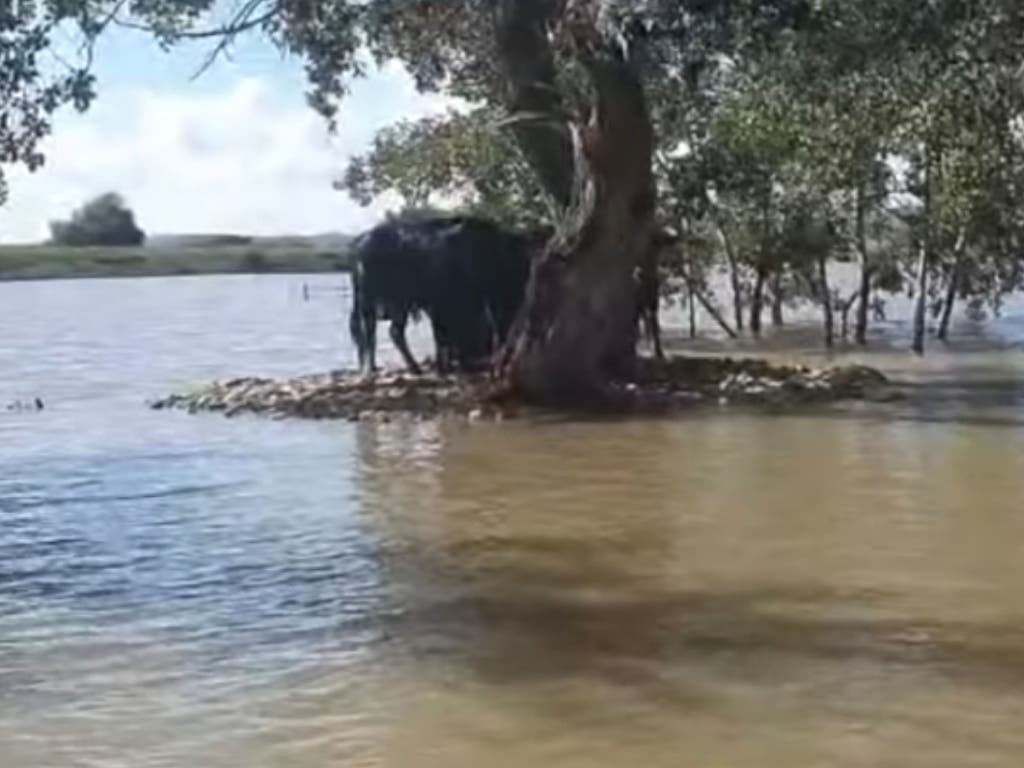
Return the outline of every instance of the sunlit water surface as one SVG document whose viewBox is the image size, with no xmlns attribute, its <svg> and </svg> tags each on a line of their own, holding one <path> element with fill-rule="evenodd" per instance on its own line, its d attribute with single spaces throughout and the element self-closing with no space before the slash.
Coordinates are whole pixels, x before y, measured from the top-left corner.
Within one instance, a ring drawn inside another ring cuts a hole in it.
<svg viewBox="0 0 1024 768">
<path fill-rule="evenodd" d="M 896 405 L 858 405 L 799 415 L 706 411 L 668 421 L 564 423 L 305 423 L 149 411 L 144 400 L 221 375 L 301 373 L 354 362 L 343 333 L 345 296 L 328 293 L 331 277 L 232 277 L 0 284 L 0 403 L 41 397 L 43 412 L 0 412 L 0 764 L 4 768 L 198 766 L 723 766 L 761 768 L 816 766 L 1018 767 L 1024 764 L 1024 390 L 1020 316 L 1012 313 L 983 331 L 962 322 L 952 351 L 937 348 L 922 361 L 907 356 L 900 323 L 886 325 L 867 359 L 912 383 L 913 400 Z M 814 335 L 792 330 L 767 346 L 813 358 Z M 302 301 L 304 279 L 322 289 Z"/>
</svg>

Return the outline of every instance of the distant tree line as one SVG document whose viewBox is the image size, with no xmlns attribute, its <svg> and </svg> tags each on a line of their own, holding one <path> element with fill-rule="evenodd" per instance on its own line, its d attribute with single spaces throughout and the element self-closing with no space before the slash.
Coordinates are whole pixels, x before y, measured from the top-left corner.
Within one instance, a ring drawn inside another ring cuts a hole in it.
<svg viewBox="0 0 1024 768">
<path fill-rule="evenodd" d="M 145 233 L 136 224 L 133 212 L 129 209 L 120 195 L 114 192 L 108 192 L 94 198 L 72 213 L 70 220 L 50 222 L 51 241 L 56 244 L 70 246 L 132 246 L 141 245 L 145 240 Z"/>
</svg>

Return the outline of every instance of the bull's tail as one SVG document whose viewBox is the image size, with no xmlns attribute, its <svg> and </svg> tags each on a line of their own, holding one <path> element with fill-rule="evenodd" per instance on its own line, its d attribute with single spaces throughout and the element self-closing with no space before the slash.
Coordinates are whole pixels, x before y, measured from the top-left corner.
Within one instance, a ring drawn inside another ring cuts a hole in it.
<svg viewBox="0 0 1024 768">
<path fill-rule="evenodd" d="M 351 304 L 349 323 L 350 338 L 358 353 L 361 367 L 364 354 L 364 336 L 361 325 L 361 283 L 356 269 L 354 268 L 350 272 Z"/>
<path fill-rule="evenodd" d="M 351 340 L 357 351 L 359 368 L 362 371 L 372 371 L 375 367 L 375 353 L 376 317 L 375 308 L 366 293 L 360 266 L 357 261 L 350 273 L 352 303 L 349 320 L 349 328 Z"/>
</svg>

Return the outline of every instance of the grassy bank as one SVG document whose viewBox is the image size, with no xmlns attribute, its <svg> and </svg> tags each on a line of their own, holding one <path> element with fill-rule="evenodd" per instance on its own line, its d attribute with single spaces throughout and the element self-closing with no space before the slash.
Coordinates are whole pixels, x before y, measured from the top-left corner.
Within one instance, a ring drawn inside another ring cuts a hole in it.
<svg viewBox="0 0 1024 768">
<path fill-rule="evenodd" d="M 245 244 L 154 245 L 141 247 L 72 247 L 48 245 L 0 246 L 0 280 L 60 279 L 252 273 L 312 273 L 344 270 L 348 269 L 348 254 L 346 249 L 325 249 L 299 243 L 262 243 L 255 241 Z"/>
</svg>

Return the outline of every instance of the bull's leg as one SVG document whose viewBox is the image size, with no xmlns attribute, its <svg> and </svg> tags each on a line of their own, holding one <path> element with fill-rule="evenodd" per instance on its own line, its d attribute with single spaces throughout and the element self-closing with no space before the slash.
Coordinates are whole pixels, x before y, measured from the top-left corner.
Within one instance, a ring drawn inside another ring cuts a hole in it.
<svg viewBox="0 0 1024 768">
<path fill-rule="evenodd" d="M 486 304 L 484 309 L 485 315 L 485 319 L 488 335 L 488 342 L 486 346 L 487 357 L 491 356 L 495 353 L 502 343 L 501 335 L 498 323 L 495 317 L 495 313 L 489 304 Z"/>
<path fill-rule="evenodd" d="M 356 348 L 358 359 L 358 368 L 360 372 L 364 371 L 367 351 L 365 336 L 363 332 L 361 313 L 355 309 L 350 313 L 349 324 L 350 337 Z"/>
<path fill-rule="evenodd" d="M 451 370 L 451 346 L 446 332 L 436 320 L 432 320 L 432 328 L 435 347 L 436 367 L 438 375 L 445 375 Z"/>
<path fill-rule="evenodd" d="M 447 345 L 439 345 L 437 348 L 436 365 L 438 375 L 446 375 L 451 372 L 452 368 L 451 352 Z"/>
<path fill-rule="evenodd" d="M 376 308 L 372 306 L 368 308 L 364 307 L 361 313 L 362 336 L 362 347 L 360 351 L 360 369 L 365 373 L 372 373 L 376 371 L 376 335 L 377 325 Z"/>
<path fill-rule="evenodd" d="M 421 369 L 409 350 L 405 336 L 405 330 L 408 317 L 407 313 L 397 313 L 392 319 L 389 328 L 391 338 L 394 345 L 398 350 L 402 356 L 409 370 L 413 373 L 417 375 L 421 373 Z"/>
<path fill-rule="evenodd" d="M 435 336 L 436 362 L 437 373 L 440 375 L 445 375 L 451 372 L 453 366 L 451 346 L 443 339 L 438 339 Z"/>
</svg>

